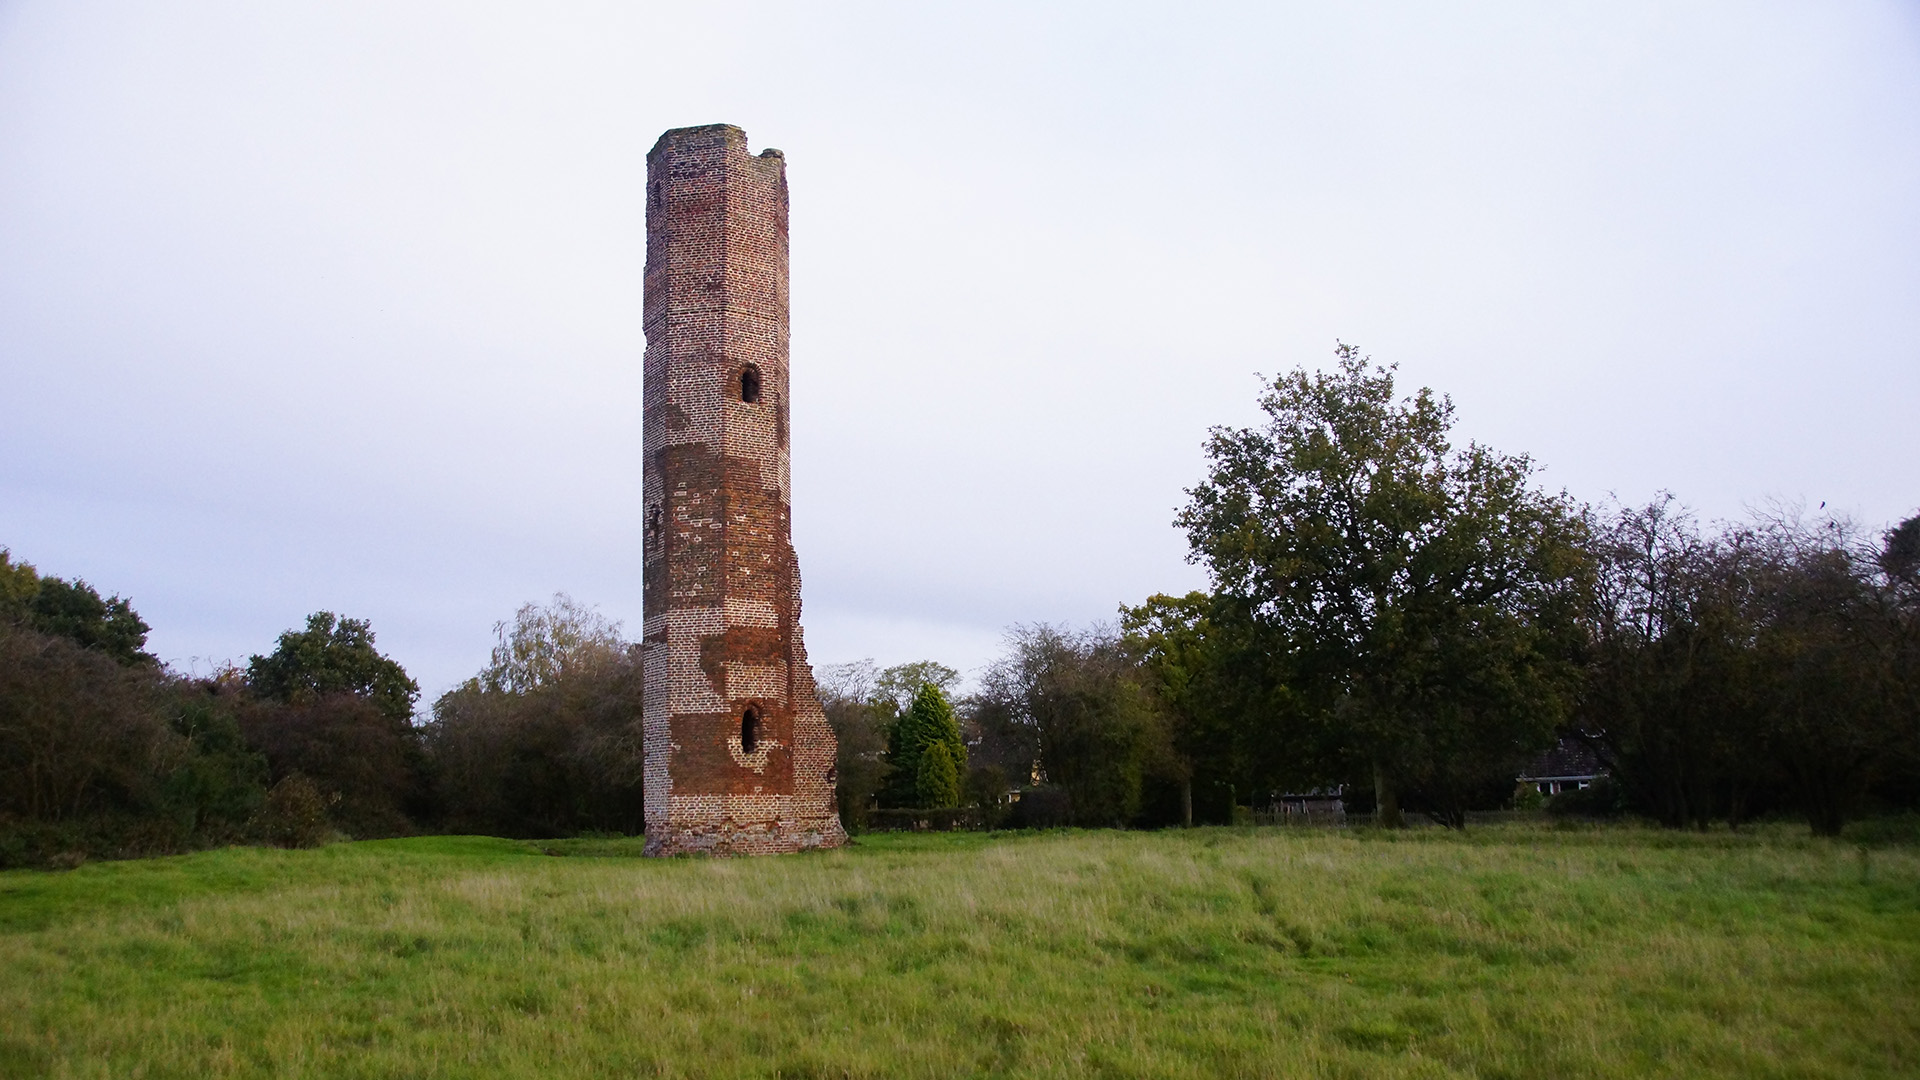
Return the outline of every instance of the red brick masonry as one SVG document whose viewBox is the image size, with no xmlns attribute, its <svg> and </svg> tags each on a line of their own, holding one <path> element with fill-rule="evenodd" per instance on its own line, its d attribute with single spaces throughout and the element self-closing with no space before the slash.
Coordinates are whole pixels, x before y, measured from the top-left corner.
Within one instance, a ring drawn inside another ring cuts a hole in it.
<svg viewBox="0 0 1920 1080">
<path fill-rule="evenodd" d="M 644 739 L 647 854 L 762 854 L 841 845 L 846 840 L 835 806 L 835 740 L 819 704 L 800 629 L 800 579 L 790 531 L 788 352 L 788 213 L 784 158 L 777 149 L 750 155 L 743 130 L 727 124 L 668 130 L 649 153 L 644 314 Z"/>
</svg>

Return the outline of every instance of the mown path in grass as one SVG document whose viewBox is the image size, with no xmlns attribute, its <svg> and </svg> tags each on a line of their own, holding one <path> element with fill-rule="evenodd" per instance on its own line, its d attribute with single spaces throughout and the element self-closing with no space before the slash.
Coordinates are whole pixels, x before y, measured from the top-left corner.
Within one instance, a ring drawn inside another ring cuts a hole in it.
<svg viewBox="0 0 1920 1080">
<path fill-rule="evenodd" d="M 640 861 L 636 841 L 528 843 L 462 837 L 356 843 L 303 852 L 239 849 L 50 873 L 0 873 L 0 1075 L 73 1077 L 1182 1076 L 1910 1076 L 1920 1072 L 1920 855 L 1910 848 L 1863 849 L 1786 834 L 1684 836 L 1629 828 L 1570 831 L 1508 825 L 1454 835 L 1222 830 L 867 837 L 853 850 L 773 859 Z"/>
</svg>

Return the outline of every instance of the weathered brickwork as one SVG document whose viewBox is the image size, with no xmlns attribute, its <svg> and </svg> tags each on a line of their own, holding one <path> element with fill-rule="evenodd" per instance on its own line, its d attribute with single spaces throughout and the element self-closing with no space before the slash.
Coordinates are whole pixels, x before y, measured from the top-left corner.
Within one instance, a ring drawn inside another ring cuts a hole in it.
<svg viewBox="0 0 1920 1080">
<path fill-rule="evenodd" d="M 846 840 L 835 807 L 835 742 L 817 698 L 800 628 L 800 575 L 791 541 L 788 420 L 788 239 L 785 164 L 779 150 L 750 155 L 744 132 L 727 124 L 667 131 L 649 154 L 644 329 L 644 733 L 647 854 L 761 854 L 840 845 Z"/>
</svg>

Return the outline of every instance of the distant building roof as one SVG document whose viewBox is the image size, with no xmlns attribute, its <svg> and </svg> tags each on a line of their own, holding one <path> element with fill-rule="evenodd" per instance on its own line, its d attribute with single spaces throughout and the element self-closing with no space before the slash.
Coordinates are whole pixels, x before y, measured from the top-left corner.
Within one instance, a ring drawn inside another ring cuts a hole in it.
<svg viewBox="0 0 1920 1080">
<path fill-rule="evenodd" d="M 1524 781 L 1558 778 L 1592 779 L 1604 772 L 1604 767 L 1597 756 L 1587 745 L 1575 739 L 1563 737 L 1556 746 L 1540 755 L 1530 763 L 1517 779 Z"/>
</svg>

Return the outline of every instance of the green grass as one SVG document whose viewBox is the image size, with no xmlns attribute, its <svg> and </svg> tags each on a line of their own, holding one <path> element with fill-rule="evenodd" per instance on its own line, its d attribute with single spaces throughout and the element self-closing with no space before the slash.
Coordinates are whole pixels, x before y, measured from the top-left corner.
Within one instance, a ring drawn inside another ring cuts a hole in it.
<svg viewBox="0 0 1920 1080">
<path fill-rule="evenodd" d="M 866 837 L 853 850 L 773 859 L 640 861 L 635 840 L 522 842 L 450 837 L 344 844 L 305 853 L 250 849 L 0 876 L 0 1075 L 72 1077 L 1119 1076 L 1511 1077 L 1910 1076 L 1920 1072 L 1920 853 L 1909 846 L 1869 849 L 1778 832 L 1738 836 L 1500 826 L 1456 837 L 1432 829 L 1397 835 L 1282 830 Z"/>
</svg>

